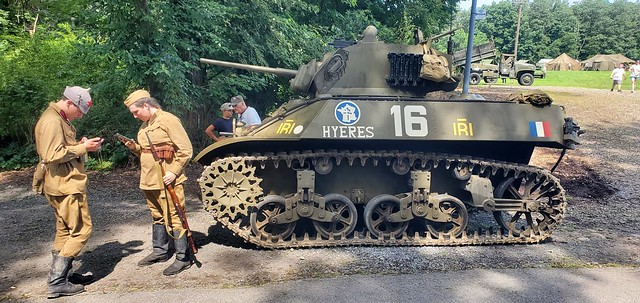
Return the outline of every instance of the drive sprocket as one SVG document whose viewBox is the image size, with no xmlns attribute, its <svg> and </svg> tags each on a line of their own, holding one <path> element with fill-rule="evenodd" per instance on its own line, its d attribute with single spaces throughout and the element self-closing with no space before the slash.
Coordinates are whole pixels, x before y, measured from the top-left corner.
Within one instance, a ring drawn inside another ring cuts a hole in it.
<svg viewBox="0 0 640 303">
<path fill-rule="evenodd" d="M 220 218 L 226 215 L 233 221 L 239 214 L 247 217 L 249 208 L 258 204 L 258 199 L 262 194 L 262 189 L 259 185 L 262 179 L 255 176 L 255 167 L 249 165 L 241 158 L 226 158 L 213 161 L 210 166 L 206 167 L 199 181 L 202 191 L 202 198 L 205 205 L 205 209 L 212 213 L 215 217 Z"/>
</svg>

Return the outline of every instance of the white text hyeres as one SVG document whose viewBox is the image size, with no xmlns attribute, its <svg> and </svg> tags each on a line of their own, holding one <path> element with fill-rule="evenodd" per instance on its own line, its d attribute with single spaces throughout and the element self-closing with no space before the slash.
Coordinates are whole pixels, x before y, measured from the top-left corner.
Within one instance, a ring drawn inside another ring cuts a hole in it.
<svg viewBox="0 0 640 303">
<path fill-rule="evenodd" d="M 322 126 L 322 137 L 325 138 L 374 138 L 374 126 Z"/>
</svg>

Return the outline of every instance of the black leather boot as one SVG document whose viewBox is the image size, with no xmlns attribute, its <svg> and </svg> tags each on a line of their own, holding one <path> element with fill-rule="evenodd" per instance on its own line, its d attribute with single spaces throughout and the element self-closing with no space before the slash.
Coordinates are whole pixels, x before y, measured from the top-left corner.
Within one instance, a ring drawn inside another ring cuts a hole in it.
<svg viewBox="0 0 640 303">
<path fill-rule="evenodd" d="M 73 257 L 65 257 L 55 254 L 53 258 L 52 264 L 49 275 L 47 298 L 56 298 L 62 296 L 71 296 L 80 293 L 84 291 L 84 286 L 70 283 L 68 280 L 68 275 L 72 265 Z"/>
<path fill-rule="evenodd" d="M 152 253 L 144 258 L 138 262 L 138 266 L 148 266 L 154 264 L 154 263 L 165 262 L 169 260 L 171 256 L 169 250 L 169 238 L 164 225 L 157 224 L 153 224 L 152 231 L 152 243 L 153 249 Z"/>
<path fill-rule="evenodd" d="M 93 282 L 94 278 L 92 274 L 80 274 L 73 272 L 69 269 L 68 280 L 69 282 L 73 284 L 78 284 L 87 285 Z M 52 257 L 55 258 L 59 253 L 59 251 L 53 250 L 52 251 Z"/>
<path fill-rule="evenodd" d="M 175 253 L 176 257 L 174 262 L 167 268 L 163 271 L 163 275 L 168 276 L 177 274 L 191 267 L 193 263 L 193 259 L 191 257 L 191 251 L 188 244 L 186 232 L 182 237 L 178 238 L 180 235 L 180 231 L 173 231 L 174 240 L 175 248 Z"/>
</svg>

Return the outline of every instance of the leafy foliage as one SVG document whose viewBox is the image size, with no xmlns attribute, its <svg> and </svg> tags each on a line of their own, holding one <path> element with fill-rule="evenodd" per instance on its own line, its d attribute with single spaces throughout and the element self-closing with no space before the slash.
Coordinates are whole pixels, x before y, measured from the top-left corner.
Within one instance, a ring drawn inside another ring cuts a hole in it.
<svg viewBox="0 0 640 303">
<path fill-rule="evenodd" d="M 75 121 L 79 136 L 100 136 L 110 140 L 87 166 L 97 168 L 131 164 L 136 162 L 125 148 L 110 139 L 116 131 L 134 137 L 139 124 L 122 105 L 122 101 L 133 89 L 144 88 L 150 90 L 166 109 L 181 117 L 197 151 L 210 143 L 202 132 L 220 113 L 218 107 L 233 95 L 240 94 L 263 115 L 292 96 L 287 80 L 271 75 L 203 65 L 198 62 L 201 57 L 265 66 L 295 69 L 330 50 L 327 44 L 337 38 L 356 40 L 367 25 L 377 26 L 379 40 L 397 43 L 412 43 L 414 29 L 421 29 L 427 38 L 456 26 L 463 27 L 451 37 L 457 50 L 466 48 L 469 11 L 457 11 L 458 0 L 198 0 L 191 1 L 149 0 L 118 1 L 103 0 L 22 0 L 0 2 L 0 116 L 0 142 L 6 142 L 1 149 L 0 170 L 33 163 L 33 128 L 37 118 L 48 103 L 57 100 L 66 85 L 90 86 L 95 105 L 85 118 Z M 637 29 L 637 17 L 640 13 L 640 3 L 624 0 L 585 0 L 572 5 L 566 0 L 532 0 L 523 2 L 518 57 L 533 60 L 554 57 L 564 52 L 581 60 L 598 53 L 622 53 L 631 58 L 640 57 L 640 33 Z M 476 23 L 475 44 L 493 41 L 500 52 L 513 53 L 518 8 L 509 1 L 499 1 L 484 7 L 489 17 Z M 447 49 L 447 37 L 433 44 L 442 51 Z"/>
<path fill-rule="evenodd" d="M 34 165 L 38 160 L 34 145 L 27 145 L 26 147 L 21 145 L 16 142 L 11 142 L 5 147 L 0 149 L 0 170 L 15 170 L 20 168 Z"/>
</svg>

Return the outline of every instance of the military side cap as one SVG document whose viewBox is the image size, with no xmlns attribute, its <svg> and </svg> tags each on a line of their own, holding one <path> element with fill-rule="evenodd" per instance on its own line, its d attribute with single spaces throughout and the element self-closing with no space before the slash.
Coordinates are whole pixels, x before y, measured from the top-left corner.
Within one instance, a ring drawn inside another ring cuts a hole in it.
<svg viewBox="0 0 640 303">
<path fill-rule="evenodd" d="M 80 110 L 83 114 L 87 113 L 92 105 L 92 99 L 89 93 L 89 89 L 86 89 L 79 86 L 71 86 L 73 87 L 66 86 L 63 94 L 67 99 L 72 101 Z"/>
<path fill-rule="evenodd" d="M 150 96 L 149 92 L 145 90 L 141 89 L 142 90 L 137 90 L 130 94 L 124 101 L 124 105 L 128 108 L 134 103 L 140 99 L 143 98 L 149 98 Z"/>
</svg>

